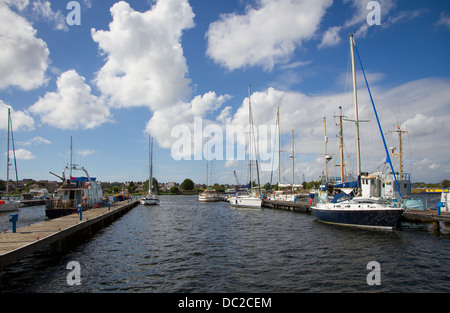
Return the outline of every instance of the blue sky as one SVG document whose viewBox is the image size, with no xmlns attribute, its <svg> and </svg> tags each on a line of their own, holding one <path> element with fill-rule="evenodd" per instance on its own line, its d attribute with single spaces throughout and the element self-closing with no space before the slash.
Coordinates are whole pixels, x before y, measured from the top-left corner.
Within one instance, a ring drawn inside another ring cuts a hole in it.
<svg viewBox="0 0 450 313">
<path fill-rule="evenodd" d="M 248 86 L 251 82 L 251 96 L 254 124 L 272 127 L 275 123 L 276 111 L 279 106 L 282 138 L 281 182 L 291 182 L 292 168 L 290 156 L 292 129 L 295 137 L 295 182 L 316 180 L 324 170 L 324 116 L 328 138 L 327 152 L 334 157 L 329 166 L 330 172 L 338 148 L 336 118 L 340 105 L 349 120 L 354 117 L 349 68 L 349 33 L 353 34 L 366 71 L 388 146 L 398 146 L 397 138 L 389 131 L 398 125 L 409 132 L 403 137 L 404 171 L 411 173 L 413 181 L 439 182 L 450 177 L 450 157 L 448 141 L 450 110 L 450 2 L 437 0 L 427 1 L 379 1 L 380 25 L 368 25 L 367 16 L 378 12 L 368 1 L 350 0 L 258 0 L 246 1 L 187 0 L 131 1 L 79 0 L 80 11 L 66 5 L 71 1 L 21 0 L 0 0 L 0 67 L 2 75 L 0 81 L 1 173 L 5 173 L 7 107 L 11 107 L 19 178 L 58 180 L 48 172 L 60 173 L 69 161 L 70 136 L 74 137 L 74 162 L 87 168 L 90 174 L 102 181 L 144 181 L 148 175 L 148 133 L 154 137 L 154 174 L 160 182 L 182 182 L 186 177 L 203 184 L 206 179 L 206 159 L 194 157 L 194 121 L 201 118 L 204 133 L 208 125 L 223 132 L 213 134 L 216 140 L 222 139 L 223 154 L 212 161 L 213 181 L 220 183 L 235 183 L 234 170 L 242 183 L 247 179 L 246 162 L 226 157 L 226 148 L 245 145 L 243 136 L 230 143 L 225 135 L 227 126 L 246 125 L 248 120 Z M 362 171 L 382 170 L 385 156 L 367 93 L 358 67 L 358 93 L 361 119 L 371 120 L 361 125 L 362 155 Z M 348 121 L 344 126 L 346 168 L 354 173 L 354 125 Z M 278 181 L 277 163 L 273 168 L 267 158 L 265 170 L 261 174 L 263 183 L 269 181 L 273 170 L 272 182 Z M 192 149 L 176 156 L 173 147 L 184 143 L 183 139 L 191 139 Z M 67 16 L 73 12 L 80 18 L 80 25 L 68 25 Z M 180 127 L 190 131 L 192 136 L 182 138 L 172 132 Z M 267 144 L 261 147 L 272 157 L 279 150 Z M 206 133 L 200 146 L 205 148 Z"/>
</svg>

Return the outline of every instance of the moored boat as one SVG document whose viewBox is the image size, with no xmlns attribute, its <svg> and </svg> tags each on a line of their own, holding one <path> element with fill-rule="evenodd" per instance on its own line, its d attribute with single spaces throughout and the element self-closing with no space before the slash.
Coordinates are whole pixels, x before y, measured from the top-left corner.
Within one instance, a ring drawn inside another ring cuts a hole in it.
<svg viewBox="0 0 450 313">
<path fill-rule="evenodd" d="M 237 192 L 235 196 L 229 198 L 230 205 L 234 207 L 260 208 L 262 207 L 262 200 L 261 195 L 256 192 L 253 187 L 253 182 L 252 155 L 253 151 L 252 146 L 252 141 L 254 140 L 253 133 L 253 121 L 251 108 L 250 85 L 249 86 L 249 95 L 248 100 L 249 106 L 249 114 L 250 134 L 249 138 L 250 143 L 249 156 L 250 163 L 249 166 L 250 172 L 250 176 L 249 193 L 245 195 L 241 195 Z M 259 172 L 257 169 L 257 176 L 259 182 Z"/>
<path fill-rule="evenodd" d="M 149 135 L 149 173 L 148 188 L 148 192 L 146 196 L 140 200 L 141 204 L 146 205 L 157 205 L 161 202 L 160 201 L 156 193 L 153 192 L 153 185 L 152 187 L 153 177 L 152 168 L 153 168 L 152 164 L 153 148 L 153 142 L 151 137 Z"/>
<path fill-rule="evenodd" d="M 353 35 L 350 35 L 350 41 L 352 60 L 353 88 L 354 94 L 357 153 L 357 169 L 358 173 L 357 188 L 355 188 L 355 192 L 339 193 L 331 201 L 325 202 L 320 202 L 311 208 L 317 219 L 323 222 L 351 226 L 382 228 L 386 228 L 391 229 L 395 227 L 405 208 L 403 203 L 394 201 L 389 204 L 386 198 L 381 197 L 381 189 L 379 185 L 380 181 L 374 185 L 375 177 L 369 177 L 362 179 L 360 156 L 359 125 L 356 81 L 355 60 L 354 54 L 356 46 L 354 42 Z M 391 169 L 393 178 L 393 182 L 397 186 L 396 190 L 401 200 L 401 190 L 399 186 L 387 148 L 373 101 L 372 97 L 370 97 L 387 155 L 386 159 Z M 366 78 L 363 68 L 362 70 L 365 80 Z"/>
<path fill-rule="evenodd" d="M 199 199 L 197 199 L 201 202 L 217 202 L 221 200 L 221 199 L 219 195 L 215 189 L 208 188 L 199 194 Z"/>
<path fill-rule="evenodd" d="M 77 213 L 79 207 L 85 210 L 95 207 L 100 207 L 104 201 L 101 185 L 94 177 L 90 177 L 87 171 L 83 166 L 81 169 L 74 167 L 70 170 L 82 170 L 87 176 L 75 177 L 71 176 L 70 179 L 65 180 L 65 171 L 70 168 L 66 167 L 63 172 L 62 176 L 63 180 L 62 186 L 56 191 L 56 195 L 51 199 L 47 201 L 45 212 L 47 218 L 51 219 L 60 217 L 71 214 Z"/>
</svg>

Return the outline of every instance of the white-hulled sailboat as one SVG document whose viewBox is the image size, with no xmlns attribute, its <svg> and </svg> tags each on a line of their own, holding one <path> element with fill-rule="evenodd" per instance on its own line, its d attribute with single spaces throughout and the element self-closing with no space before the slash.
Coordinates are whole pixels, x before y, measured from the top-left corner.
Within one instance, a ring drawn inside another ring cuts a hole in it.
<svg viewBox="0 0 450 313">
<path fill-rule="evenodd" d="M 229 199 L 231 206 L 236 207 L 258 208 L 262 208 L 262 200 L 260 194 L 256 193 L 253 187 L 253 183 L 252 156 L 253 151 L 252 147 L 252 143 L 254 139 L 253 136 L 253 122 L 251 110 L 251 105 L 250 90 L 251 86 L 249 84 L 249 113 L 250 135 L 250 140 L 249 138 L 250 146 L 249 152 L 250 170 L 250 188 L 247 194 L 243 195 L 238 193 Z M 257 173 L 257 174 L 259 178 L 259 173 Z"/>
<path fill-rule="evenodd" d="M 152 167 L 153 146 L 153 139 L 152 139 L 149 134 L 149 175 L 148 192 L 146 196 L 140 200 L 142 205 L 158 205 L 160 202 L 159 198 L 156 193 L 153 192 L 152 175 L 152 171 L 153 165 Z"/>
<path fill-rule="evenodd" d="M 317 219 L 323 222 L 342 225 L 351 226 L 392 229 L 396 226 L 398 221 L 404 210 L 403 204 L 395 205 L 389 205 L 385 198 L 373 196 L 364 196 L 367 194 L 364 189 L 362 193 L 358 192 L 356 196 L 349 200 L 343 200 L 342 194 L 338 194 L 331 202 L 318 203 L 311 208 Z M 362 180 L 361 179 L 359 128 L 358 109 L 356 83 L 355 58 L 355 46 L 353 35 L 350 35 L 350 41 L 352 61 L 352 67 L 355 111 L 356 139 L 357 147 L 357 159 L 358 181 Z M 369 88 L 369 93 L 383 141 L 387 156 L 387 160 L 391 168 L 400 198 L 401 198 L 401 193 L 388 151 L 386 145 L 381 127 Z M 368 85 L 362 64 L 360 61 L 364 76 L 368 88 Z M 369 184 L 362 184 L 362 188 L 370 188 Z"/>
</svg>

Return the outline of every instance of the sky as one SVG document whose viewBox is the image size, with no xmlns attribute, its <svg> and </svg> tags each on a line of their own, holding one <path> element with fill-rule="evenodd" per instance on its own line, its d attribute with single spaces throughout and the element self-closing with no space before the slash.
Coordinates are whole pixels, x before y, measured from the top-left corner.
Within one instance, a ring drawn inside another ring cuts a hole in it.
<svg viewBox="0 0 450 313">
<path fill-rule="evenodd" d="M 355 119 L 351 73 L 349 34 L 353 34 L 388 147 L 399 147 L 398 134 L 392 131 L 398 127 L 403 130 L 403 171 L 411 174 L 411 181 L 434 183 L 450 178 L 450 152 L 447 135 L 450 125 L 450 2 L 438 0 L 389 0 L 377 1 L 355 0 L 136 0 L 124 1 L 102 0 L 0 0 L 0 177 L 6 180 L 7 108 L 11 108 L 15 151 L 19 179 L 60 180 L 49 172 L 60 174 L 70 162 L 70 140 L 73 139 L 73 163 L 83 166 L 100 181 L 146 181 L 149 170 L 149 134 L 153 139 L 153 175 L 161 182 L 180 182 L 189 177 L 196 183 L 215 182 L 221 184 L 245 183 L 248 179 L 248 153 L 251 143 L 257 143 L 261 182 L 277 183 L 280 169 L 280 183 L 292 183 L 292 167 L 295 183 L 317 180 L 325 171 L 325 130 L 327 135 L 327 153 L 334 158 L 327 165 L 329 175 L 339 176 L 339 169 L 332 164 L 340 164 L 337 117 L 341 112 L 349 120 Z M 386 169 L 385 152 L 358 58 L 356 63 L 362 171 L 368 172 Z M 355 122 L 345 121 L 343 125 L 345 167 L 350 175 L 356 172 Z M 249 93 L 254 129 L 260 135 L 254 140 L 249 140 Z M 278 150 L 277 107 L 280 113 L 280 148 Z"/>
</svg>

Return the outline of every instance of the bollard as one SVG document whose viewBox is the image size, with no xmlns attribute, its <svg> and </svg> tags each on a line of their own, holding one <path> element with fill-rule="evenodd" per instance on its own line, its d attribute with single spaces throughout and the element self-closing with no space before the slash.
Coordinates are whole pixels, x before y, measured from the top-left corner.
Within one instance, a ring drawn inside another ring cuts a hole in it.
<svg viewBox="0 0 450 313">
<path fill-rule="evenodd" d="M 112 202 L 108 201 L 108 211 L 110 211 L 110 207 L 111 203 Z"/>
<path fill-rule="evenodd" d="M 8 216 L 10 217 L 9 221 L 12 222 L 12 232 L 15 233 L 16 233 L 16 224 L 18 220 L 18 214 L 12 214 Z"/>
<path fill-rule="evenodd" d="M 441 213 L 441 208 L 445 207 L 445 206 L 444 202 L 437 202 L 437 215 L 440 215 Z"/>
<path fill-rule="evenodd" d="M 82 208 L 80 204 L 78 204 L 77 209 L 77 214 L 81 215 L 80 216 L 80 221 L 82 221 Z"/>
</svg>

